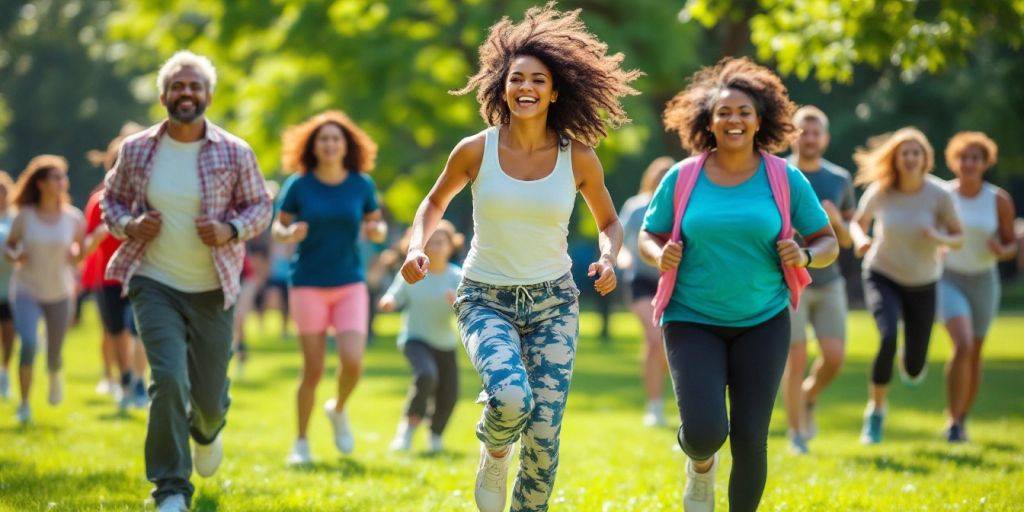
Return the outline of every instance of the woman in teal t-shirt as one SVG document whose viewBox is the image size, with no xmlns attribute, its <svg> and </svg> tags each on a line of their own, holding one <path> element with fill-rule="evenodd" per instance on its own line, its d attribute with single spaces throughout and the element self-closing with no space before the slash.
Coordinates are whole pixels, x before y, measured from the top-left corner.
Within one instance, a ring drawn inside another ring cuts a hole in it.
<svg viewBox="0 0 1024 512">
<path fill-rule="evenodd" d="M 287 181 L 279 197 L 279 216 L 272 229 L 275 239 L 283 243 L 298 243 L 290 268 L 289 303 L 302 345 L 304 361 L 298 396 L 298 437 L 288 460 L 291 464 L 305 464 L 312 461 L 306 433 L 318 383 L 323 371 L 327 328 L 334 328 L 340 360 L 337 398 L 326 402 L 325 410 L 334 430 L 335 445 L 344 454 L 354 450 L 354 439 L 343 407 L 360 378 L 368 328 L 369 300 L 363 265 L 357 245 L 361 232 L 374 243 L 383 242 L 387 229 L 378 205 L 374 183 L 367 175 L 374 165 L 377 145 L 342 112 L 328 111 L 288 130 L 283 138 L 285 169 L 299 172 Z"/>
<path fill-rule="evenodd" d="M 689 87 L 671 100 L 664 114 L 666 127 L 678 131 L 684 148 L 694 153 L 708 152 L 682 219 L 682 243 L 668 241 L 675 222 L 674 191 L 681 166 L 672 167 L 657 189 L 647 210 L 639 244 L 642 257 L 663 271 L 678 267 L 674 293 L 661 319 L 666 349 L 682 421 L 677 440 L 689 458 L 683 507 L 689 512 L 713 510 L 717 452 L 729 435 L 733 460 L 729 492 L 730 511 L 756 511 L 763 491 L 767 470 L 766 445 L 771 412 L 788 353 L 790 332 L 788 305 L 791 295 L 783 276 L 783 267 L 824 267 L 834 260 L 839 250 L 827 218 L 806 178 L 798 170 L 787 166 L 791 202 L 788 219 L 809 245 L 801 248 L 793 239 L 778 241 L 783 224 L 761 152 L 784 148 L 795 129 L 790 122 L 794 108 L 778 76 L 746 59 L 724 59 L 717 66 L 698 71 Z M 730 403 L 727 417 L 726 388 Z"/>
</svg>

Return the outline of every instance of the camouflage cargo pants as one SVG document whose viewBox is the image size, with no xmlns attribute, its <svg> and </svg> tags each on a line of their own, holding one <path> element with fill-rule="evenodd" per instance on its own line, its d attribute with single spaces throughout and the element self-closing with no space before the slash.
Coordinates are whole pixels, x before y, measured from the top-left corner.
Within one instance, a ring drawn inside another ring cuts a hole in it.
<svg viewBox="0 0 1024 512">
<path fill-rule="evenodd" d="M 570 384 L 578 335 L 578 290 L 569 274 L 555 280 L 528 286 L 493 286 L 463 278 L 455 305 L 460 333 L 472 363 L 482 379 L 484 390 L 481 396 L 485 403 L 483 415 L 477 427 L 477 437 L 490 449 L 508 446 L 521 439 L 520 468 L 514 487 L 511 511 L 545 511 L 553 488 L 558 462 L 559 435 Z"/>
</svg>

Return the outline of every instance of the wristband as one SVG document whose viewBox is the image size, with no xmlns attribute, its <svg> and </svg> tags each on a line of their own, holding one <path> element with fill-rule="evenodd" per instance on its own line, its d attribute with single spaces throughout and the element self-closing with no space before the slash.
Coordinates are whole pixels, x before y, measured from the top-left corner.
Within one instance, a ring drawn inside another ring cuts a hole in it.
<svg viewBox="0 0 1024 512">
<path fill-rule="evenodd" d="M 229 240 L 237 240 L 239 236 L 239 232 L 237 228 L 233 223 L 229 222 L 227 223 L 231 231 L 231 236 Z"/>
<path fill-rule="evenodd" d="M 806 268 L 809 267 L 813 259 L 813 255 L 809 247 L 805 247 L 801 249 L 804 254 L 806 257 L 806 262 L 804 266 L 802 267 Z"/>
</svg>

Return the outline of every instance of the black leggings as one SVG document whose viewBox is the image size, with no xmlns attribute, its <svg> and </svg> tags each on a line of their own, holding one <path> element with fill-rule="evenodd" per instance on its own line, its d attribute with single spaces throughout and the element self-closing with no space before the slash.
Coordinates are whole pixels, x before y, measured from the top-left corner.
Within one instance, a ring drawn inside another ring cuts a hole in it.
<svg viewBox="0 0 1024 512">
<path fill-rule="evenodd" d="M 756 511 L 763 493 L 767 471 L 767 440 L 772 409 L 786 362 L 789 348 L 790 322 L 788 308 L 763 323 L 748 327 L 725 327 L 686 322 L 669 322 L 663 328 L 667 355 L 682 422 L 678 435 L 681 448 L 692 459 L 705 460 L 713 456 L 729 436 L 733 461 L 729 485 L 730 511 Z M 729 396 L 729 417 L 726 408 L 726 388 Z"/>
<path fill-rule="evenodd" d="M 430 402 L 433 401 L 433 411 L 429 414 L 431 432 L 437 435 L 442 434 L 454 409 L 458 392 L 458 370 L 455 350 L 438 350 L 417 339 L 411 339 L 406 342 L 403 351 L 413 370 L 414 379 L 408 393 L 406 409 L 406 416 L 427 417 Z"/>
<path fill-rule="evenodd" d="M 911 287 L 903 286 L 876 272 L 868 272 L 863 279 L 866 305 L 873 315 L 881 339 L 879 349 L 873 364 L 872 375 L 872 384 L 885 385 L 891 382 L 893 363 L 897 345 L 899 322 L 902 318 L 904 325 L 904 342 L 903 365 L 910 377 L 917 377 L 924 370 L 936 308 L 936 283 Z"/>
</svg>

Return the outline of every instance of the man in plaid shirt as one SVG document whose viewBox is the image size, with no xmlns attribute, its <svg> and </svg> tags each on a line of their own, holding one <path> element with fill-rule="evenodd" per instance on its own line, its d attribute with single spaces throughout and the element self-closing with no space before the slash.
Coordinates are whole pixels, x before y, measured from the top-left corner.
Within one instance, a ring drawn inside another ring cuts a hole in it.
<svg viewBox="0 0 1024 512">
<path fill-rule="evenodd" d="M 253 152 L 245 142 L 207 121 L 203 114 L 212 97 L 217 75 L 209 60 L 189 52 L 178 52 L 162 66 L 157 78 L 161 103 L 166 107 L 170 118 L 124 141 L 116 163 L 106 176 L 106 190 L 102 203 L 104 221 L 113 235 L 126 240 L 114 255 L 106 271 L 107 278 L 122 281 L 132 302 L 138 329 L 152 368 L 151 403 L 145 449 L 146 477 L 157 486 L 152 494 L 161 511 L 187 511 L 194 489 L 189 480 L 193 464 L 202 477 L 213 475 L 222 460 L 221 432 L 229 405 L 227 369 L 231 354 L 232 320 L 244 255 L 244 241 L 261 233 L 269 224 L 273 209 Z M 189 451 L 189 436 L 194 448 Z"/>
</svg>

